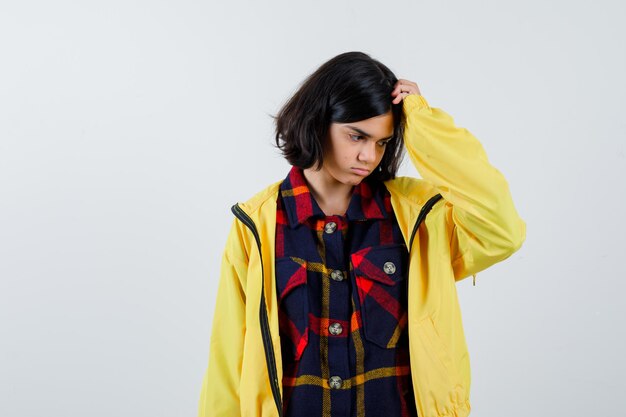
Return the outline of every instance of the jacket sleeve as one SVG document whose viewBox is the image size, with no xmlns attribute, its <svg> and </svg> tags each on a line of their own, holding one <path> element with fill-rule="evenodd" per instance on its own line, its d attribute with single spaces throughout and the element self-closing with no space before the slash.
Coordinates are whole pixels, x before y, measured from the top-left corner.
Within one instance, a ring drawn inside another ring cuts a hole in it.
<svg viewBox="0 0 626 417">
<path fill-rule="evenodd" d="M 403 99 L 405 122 L 404 141 L 410 158 L 423 179 L 432 183 L 445 200 L 447 230 L 451 231 L 450 236 L 451 260 L 456 282 L 507 258 L 520 248 L 526 237 L 526 225 L 517 212 L 505 177 L 489 161 L 481 143 L 465 128 L 456 126 L 452 117 L 441 109 L 431 107 L 422 95 L 410 94 Z"/>
<path fill-rule="evenodd" d="M 230 230 L 222 259 L 211 333 L 208 366 L 203 379 L 199 404 L 198 417 L 228 417 L 240 415 L 240 381 L 245 331 L 245 305 L 246 301 L 245 288 L 247 257 L 241 254 L 241 244 L 239 238 L 240 230 L 235 219 Z"/>
</svg>

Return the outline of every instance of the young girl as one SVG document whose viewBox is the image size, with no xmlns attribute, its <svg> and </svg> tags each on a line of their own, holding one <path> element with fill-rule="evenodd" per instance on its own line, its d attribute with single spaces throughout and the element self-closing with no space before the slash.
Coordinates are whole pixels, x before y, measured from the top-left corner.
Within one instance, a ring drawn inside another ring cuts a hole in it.
<svg viewBox="0 0 626 417">
<path fill-rule="evenodd" d="M 276 117 L 276 143 L 291 166 L 287 175 L 243 202 L 231 206 L 234 217 L 223 255 L 212 330 L 209 360 L 201 392 L 198 416 L 284 416 L 288 417 L 383 416 L 464 417 L 470 414 L 470 365 L 455 283 L 513 255 L 525 241 L 526 225 L 515 209 L 505 177 L 490 163 L 480 142 L 466 128 L 456 127 L 451 116 L 426 102 L 415 82 L 398 78 L 384 65 L 363 52 L 346 52 L 331 59 L 309 76 Z M 422 179 L 395 176 L 405 148 Z"/>
</svg>

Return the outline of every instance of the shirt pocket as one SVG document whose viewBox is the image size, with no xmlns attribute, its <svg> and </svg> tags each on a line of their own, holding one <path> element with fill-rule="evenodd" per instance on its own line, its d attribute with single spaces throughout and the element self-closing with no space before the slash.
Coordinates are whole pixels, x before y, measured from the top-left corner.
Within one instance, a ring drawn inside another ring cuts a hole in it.
<svg viewBox="0 0 626 417">
<path fill-rule="evenodd" d="M 389 244 L 368 247 L 351 254 L 351 264 L 355 278 L 363 325 L 364 337 L 369 341 L 383 348 L 395 348 L 401 335 L 407 324 L 407 282 L 406 275 L 408 256 L 406 244 Z"/>
<path fill-rule="evenodd" d="M 288 356 L 295 360 L 300 359 L 308 342 L 309 328 L 309 304 L 306 261 L 299 258 L 285 257 L 276 259 L 276 274 L 279 308 L 279 322 L 282 348 Z"/>
</svg>

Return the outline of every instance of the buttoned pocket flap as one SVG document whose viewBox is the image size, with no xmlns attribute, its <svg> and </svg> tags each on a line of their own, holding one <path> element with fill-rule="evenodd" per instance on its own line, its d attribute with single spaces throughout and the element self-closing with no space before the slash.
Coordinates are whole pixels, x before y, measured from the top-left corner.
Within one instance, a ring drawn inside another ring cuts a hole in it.
<svg viewBox="0 0 626 417">
<path fill-rule="evenodd" d="M 408 256 L 405 244 L 390 244 L 365 248 L 351 255 L 351 261 L 354 273 L 365 338 L 383 348 L 395 348 L 406 327 L 407 317 L 407 283 L 406 276 Z"/>
<path fill-rule="evenodd" d="M 355 274 L 367 279 L 373 280 L 386 285 L 395 285 L 397 282 L 406 278 L 405 274 L 407 257 L 407 250 L 405 244 L 391 244 L 387 245 L 372 246 L 359 250 L 351 255 L 351 259 Z"/>
</svg>

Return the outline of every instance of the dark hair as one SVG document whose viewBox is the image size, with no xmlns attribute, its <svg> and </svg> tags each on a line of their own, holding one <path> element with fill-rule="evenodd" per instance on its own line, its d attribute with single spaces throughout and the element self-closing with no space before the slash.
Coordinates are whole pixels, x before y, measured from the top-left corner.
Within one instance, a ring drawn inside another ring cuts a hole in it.
<svg viewBox="0 0 626 417">
<path fill-rule="evenodd" d="M 391 93 L 398 80 L 389 68 L 362 52 L 354 51 L 340 54 L 326 62 L 304 80 L 297 92 L 289 99 L 274 118 L 276 124 L 275 135 L 276 145 L 291 165 L 306 169 L 317 163 L 317 170 L 323 166 L 323 142 L 326 138 L 331 122 L 347 123 L 366 119 L 384 114 L 391 110 L 393 118 L 394 133 L 392 138 L 386 146 L 384 154 L 379 166 L 366 179 L 384 181 L 395 178 L 404 154 L 403 138 L 404 118 L 401 102 L 393 105 Z"/>
</svg>

